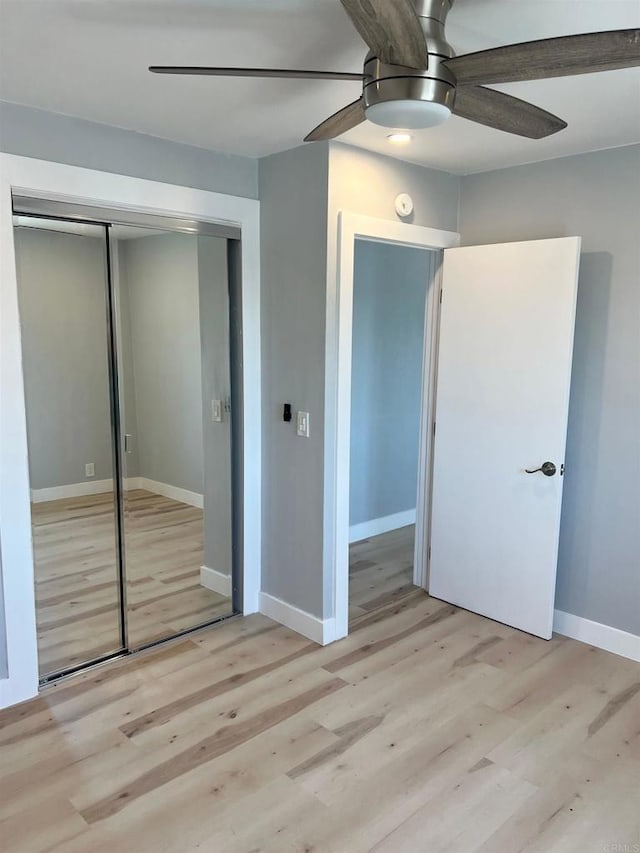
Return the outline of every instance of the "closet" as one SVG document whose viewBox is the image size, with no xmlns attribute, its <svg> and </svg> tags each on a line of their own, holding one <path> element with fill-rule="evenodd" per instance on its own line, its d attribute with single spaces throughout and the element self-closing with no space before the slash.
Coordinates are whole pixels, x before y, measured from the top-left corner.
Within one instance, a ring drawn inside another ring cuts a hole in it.
<svg viewBox="0 0 640 853">
<path fill-rule="evenodd" d="M 237 535 L 240 431 L 234 419 L 237 340 L 240 334 L 239 285 L 232 272 L 241 234 L 234 227 L 14 197 L 14 223 L 30 475 L 33 550 L 40 676 L 43 683 L 113 657 L 131 653 L 228 617 L 239 611 Z"/>
</svg>

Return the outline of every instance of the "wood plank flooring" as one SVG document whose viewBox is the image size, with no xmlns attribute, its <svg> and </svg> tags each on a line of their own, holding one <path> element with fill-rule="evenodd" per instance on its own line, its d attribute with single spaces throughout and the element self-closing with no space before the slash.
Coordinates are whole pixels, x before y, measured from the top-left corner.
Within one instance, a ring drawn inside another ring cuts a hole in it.
<svg viewBox="0 0 640 853">
<path fill-rule="evenodd" d="M 446 853 L 596 853 L 636 850 L 640 839 L 640 665 L 565 638 L 543 641 L 432 599 L 418 589 L 354 618 L 349 638 L 323 648 L 259 615 L 236 619 L 137 658 L 105 666 L 48 689 L 37 699 L 0 713 L 1 786 L 0 835 L 3 850 L 19 853 L 192 853 Z"/>
<path fill-rule="evenodd" d="M 349 610 L 351 619 L 391 602 L 413 590 L 413 572 L 415 525 L 411 525 L 350 544 L 349 553 Z"/>
<path fill-rule="evenodd" d="M 120 647 L 119 610 L 113 494 L 101 494 L 34 504 L 32 509 L 39 661 L 41 675 L 58 671 L 115 651 Z M 203 510 L 141 490 L 127 492 L 125 525 L 128 628 L 130 646 L 135 647 L 230 613 L 232 609 L 230 600 L 199 585 L 200 568 L 203 564 Z"/>
</svg>

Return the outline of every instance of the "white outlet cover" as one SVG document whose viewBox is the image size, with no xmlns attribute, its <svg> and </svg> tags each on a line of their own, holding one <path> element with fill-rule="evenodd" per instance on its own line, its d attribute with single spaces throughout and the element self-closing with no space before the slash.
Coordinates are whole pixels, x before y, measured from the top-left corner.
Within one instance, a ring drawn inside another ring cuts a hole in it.
<svg viewBox="0 0 640 853">
<path fill-rule="evenodd" d="M 297 411 L 297 436 L 304 437 L 308 438 L 310 436 L 309 413 L 307 412 Z"/>
<path fill-rule="evenodd" d="M 218 399 L 211 401 L 212 415 L 212 422 L 222 422 L 223 418 L 223 407 L 222 400 Z"/>
</svg>

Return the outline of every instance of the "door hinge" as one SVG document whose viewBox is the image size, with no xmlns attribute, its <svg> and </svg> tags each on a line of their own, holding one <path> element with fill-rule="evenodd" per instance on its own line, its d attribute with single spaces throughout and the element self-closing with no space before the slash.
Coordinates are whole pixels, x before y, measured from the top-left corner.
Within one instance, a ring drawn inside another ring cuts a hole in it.
<svg viewBox="0 0 640 853">
<path fill-rule="evenodd" d="M 435 436 L 436 432 L 436 423 L 434 420 L 433 425 L 433 436 Z"/>
<path fill-rule="evenodd" d="M 428 549 L 428 553 L 427 555 L 429 561 L 431 558 L 431 546 L 429 545 Z"/>
<path fill-rule="evenodd" d="M 443 289 L 441 288 L 439 296 L 439 300 L 440 304 L 442 304 L 443 294 Z"/>
</svg>

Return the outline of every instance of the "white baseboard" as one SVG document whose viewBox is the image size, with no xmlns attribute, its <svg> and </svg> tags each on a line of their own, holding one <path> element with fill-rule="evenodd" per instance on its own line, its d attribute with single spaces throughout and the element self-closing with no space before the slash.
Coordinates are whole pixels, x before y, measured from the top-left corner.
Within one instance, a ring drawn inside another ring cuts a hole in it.
<svg viewBox="0 0 640 853">
<path fill-rule="evenodd" d="M 31 503 L 38 503 L 76 497 L 107 493 L 113 490 L 113 479 L 105 479 L 103 480 L 89 480 L 77 483 L 54 487 L 50 487 L 39 489 L 31 489 Z"/>
<path fill-rule="evenodd" d="M 54 487 L 31 490 L 31 503 L 37 503 L 106 493 L 113 490 L 113 480 L 108 478 L 103 480 L 89 480 L 77 483 Z M 202 509 L 204 505 L 203 495 L 143 477 L 132 477 L 125 480 L 126 488 L 130 490 L 141 489 Z"/>
<path fill-rule="evenodd" d="M 619 655 L 640 662 L 640 636 L 600 623 L 562 611 L 555 610 L 553 630 L 557 633 L 575 639 L 596 647 Z"/>
<path fill-rule="evenodd" d="M 312 640 L 322 646 L 332 642 L 336 639 L 336 622 L 334 618 L 324 620 L 298 608 L 264 592 L 259 593 L 259 612 Z"/>
<path fill-rule="evenodd" d="M 350 526 L 349 531 L 349 542 L 352 543 L 375 536 L 416 523 L 416 510 L 413 509 Z"/>
<path fill-rule="evenodd" d="M 227 575 L 206 566 L 202 566 L 200 570 L 200 584 L 204 587 L 217 593 L 225 597 L 231 597 L 232 593 L 232 579 L 230 575 Z"/>
<path fill-rule="evenodd" d="M 156 494 L 202 509 L 204 505 L 203 495 L 168 484 L 157 481 L 144 477 L 136 477 L 127 479 L 127 489 L 141 489 Z"/>
</svg>

